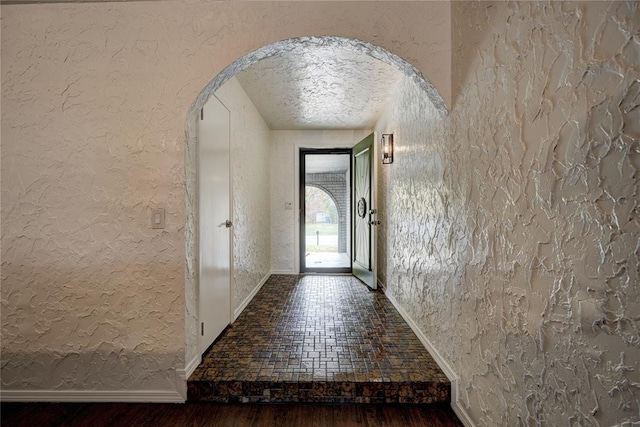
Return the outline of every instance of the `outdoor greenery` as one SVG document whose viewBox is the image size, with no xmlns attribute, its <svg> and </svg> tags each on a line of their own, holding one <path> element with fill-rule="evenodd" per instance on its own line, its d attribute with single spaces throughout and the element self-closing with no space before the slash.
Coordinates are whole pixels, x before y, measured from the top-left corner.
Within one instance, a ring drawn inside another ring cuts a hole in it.
<svg viewBox="0 0 640 427">
<path fill-rule="evenodd" d="M 316 232 L 319 231 L 320 236 L 338 236 L 338 224 L 333 224 L 319 223 L 317 224 L 306 224 L 306 252 L 337 252 L 339 248 L 335 245 L 316 245 Z"/>
<path fill-rule="evenodd" d="M 316 236 L 335 236 L 337 243 L 338 229 L 338 213 L 334 201 L 323 191 L 317 188 L 310 186 L 306 186 L 305 191 L 305 220 L 306 252 L 338 252 L 338 245 L 327 245 L 326 239 L 320 239 L 320 245 L 317 245 Z"/>
<path fill-rule="evenodd" d="M 338 223 L 338 213 L 336 205 L 329 195 L 324 191 L 312 186 L 305 186 L 305 222 L 308 224 L 316 222 L 318 214 L 324 214 L 329 216 L 331 223 Z"/>
<path fill-rule="evenodd" d="M 338 224 L 336 223 L 333 224 L 329 223 L 317 223 L 315 224 L 307 222 L 305 228 L 307 236 L 315 236 L 317 231 L 319 231 L 321 236 L 328 235 L 338 235 Z"/>
</svg>

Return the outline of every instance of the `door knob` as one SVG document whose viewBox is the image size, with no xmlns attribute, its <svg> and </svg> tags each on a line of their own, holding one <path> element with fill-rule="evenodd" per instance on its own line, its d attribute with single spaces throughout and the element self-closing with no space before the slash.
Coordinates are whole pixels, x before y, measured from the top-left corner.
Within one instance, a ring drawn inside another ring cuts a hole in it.
<svg viewBox="0 0 640 427">
<path fill-rule="evenodd" d="M 225 223 L 225 227 L 228 228 L 232 227 L 233 225 L 233 224 L 230 220 L 226 220 Z"/>
</svg>

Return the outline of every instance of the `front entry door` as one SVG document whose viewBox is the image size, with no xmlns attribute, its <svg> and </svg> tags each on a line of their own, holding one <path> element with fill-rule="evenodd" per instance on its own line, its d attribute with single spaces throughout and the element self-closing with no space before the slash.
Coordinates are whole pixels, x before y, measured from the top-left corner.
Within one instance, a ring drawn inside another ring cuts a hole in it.
<svg viewBox="0 0 640 427">
<path fill-rule="evenodd" d="M 351 214 L 351 148 L 337 148 L 335 149 L 300 149 L 300 272 L 331 273 L 351 273 L 351 229 L 352 225 Z"/>
<path fill-rule="evenodd" d="M 366 284 L 373 289 L 377 289 L 375 265 L 375 233 L 373 228 L 376 223 L 374 201 L 375 194 L 374 187 L 374 135 L 372 134 L 353 147 L 352 153 L 353 159 L 353 216 L 354 220 L 353 259 L 352 268 L 353 274 Z"/>
<path fill-rule="evenodd" d="M 231 224 L 230 199 L 230 111 L 213 95 L 204 106 L 198 121 L 199 203 L 199 323 L 199 349 L 201 354 L 207 349 L 231 321 L 231 273 L 230 228 Z"/>
</svg>

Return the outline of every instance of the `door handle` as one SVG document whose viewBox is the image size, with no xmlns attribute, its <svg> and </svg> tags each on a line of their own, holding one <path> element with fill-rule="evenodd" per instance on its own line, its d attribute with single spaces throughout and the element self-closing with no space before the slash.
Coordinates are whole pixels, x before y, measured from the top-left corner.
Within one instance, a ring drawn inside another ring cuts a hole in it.
<svg viewBox="0 0 640 427">
<path fill-rule="evenodd" d="M 233 224 L 230 220 L 226 220 L 224 224 L 226 228 L 229 228 L 233 226 Z"/>
<path fill-rule="evenodd" d="M 368 222 L 369 225 L 380 225 L 381 223 L 381 221 L 377 220 L 378 221 L 370 220 Z"/>
</svg>

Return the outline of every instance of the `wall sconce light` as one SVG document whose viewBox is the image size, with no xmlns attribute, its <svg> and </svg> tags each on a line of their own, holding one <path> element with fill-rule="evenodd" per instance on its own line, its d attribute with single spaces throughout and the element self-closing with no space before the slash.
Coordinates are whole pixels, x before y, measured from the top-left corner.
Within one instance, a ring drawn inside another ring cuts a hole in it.
<svg viewBox="0 0 640 427">
<path fill-rule="evenodd" d="M 393 155 L 394 147 L 393 134 L 383 134 L 381 139 L 382 151 L 382 164 L 389 164 L 393 163 Z"/>
</svg>

